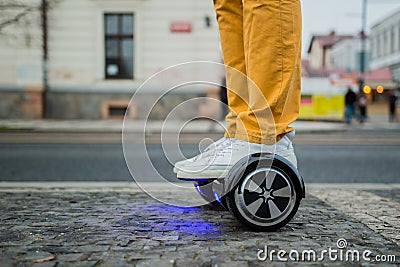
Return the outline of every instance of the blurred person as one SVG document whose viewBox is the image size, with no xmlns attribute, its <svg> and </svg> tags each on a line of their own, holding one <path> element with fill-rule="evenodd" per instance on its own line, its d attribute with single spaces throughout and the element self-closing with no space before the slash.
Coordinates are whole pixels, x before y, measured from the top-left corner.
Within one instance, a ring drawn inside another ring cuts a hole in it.
<svg viewBox="0 0 400 267">
<path fill-rule="evenodd" d="M 351 86 L 350 85 L 347 89 L 347 93 L 345 95 L 345 117 L 346 123 L 351 124 L 352 118 L 354 115 L 355 117 L 355 106 L 357 101 L 357 97 Z"/>
<path fill-rule="evenodd" d="M 364 93 L 360 93 L 358 99 L 359 118 L 359 122 L 362 123 L 364 123 L 367 118 L 367 99 Z"/>
<path fill-rule="evenodd" d="M 212 144 L 198 156 L 176 163 L 174 170 L 181 178 L 202 178 L 221 177 L 239 160 L 249 154 L 260 152 L 275 153 L 285 158 L 297 168 L 297 161 L 292 142 L 295 133 L 293 128 L 288 126 L 298 118 L 300 99 L 301 59 L 301 41 L 302 21 L 300 0 L 213 0 L 218 23 L 224 62 L 226 66 L 226 77 L 229 112 L 226 117 L 227 125 L 225 136 Z"/>
<path fill-rule="evenodd" d="M 389 122 L 397 122 L 399 121 L 397 116 L 397 112 L 396 108 L 398 103 L 398 96 L 397 96 L 395 91 L 394 90 L 389 92 L 388 100 L 389 108 Z"/>
</svg>

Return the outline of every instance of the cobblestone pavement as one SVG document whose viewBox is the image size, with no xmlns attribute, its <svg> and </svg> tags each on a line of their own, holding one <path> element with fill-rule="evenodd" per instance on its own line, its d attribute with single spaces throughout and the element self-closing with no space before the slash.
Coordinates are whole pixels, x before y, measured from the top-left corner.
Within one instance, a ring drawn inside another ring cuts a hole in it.
<svg viewBox="0 0 400 267">
<path fill-rule="evenodd" d="M 227 210 L 210 206 L 194 208 L 181 208 L 169 206 L 150 198 L 133 184 L 37 184 L 33 186 L 25 184 L 0 183 L 0 266 L 220 266 L 296 266 L 297 262 L 279 262 L 275 254 L 273 260 L 262 261 L 256 256 L 268 246 L 268 250 L 297 250 L 300 254 L 305 250 L 315 250 L 318 256 L 323 249 L 337 249 L 337 239 L 344 238 L 347 242 L 347 250 L 372 251 L 371 262 L 361 259 L 360 262 L 332 261 L 326 256 L 322 262 L 302 262 L 302 265 L 325 266 L 363 265 L 367 266 L 378 264 L 376 255 L 388 258 L 393 254 L 396 258 L 392 265 L 400 264 L 399 206 L 400 184 L 384 185 L 380 184 L 362 185 L 347 184 L 337 185 L 311 184 L 295 219 L 279 231 L 272 233 L 263 233 L 251 232 L 241 226 Z M 190 198 L 194 196 L 165 192 L 168 197 Z M 155 190 L 162 190 L 161 186 L 155 185 Z M 384 262 L 381 266 L 387 266 L 390 262 Z"/>
</svg>

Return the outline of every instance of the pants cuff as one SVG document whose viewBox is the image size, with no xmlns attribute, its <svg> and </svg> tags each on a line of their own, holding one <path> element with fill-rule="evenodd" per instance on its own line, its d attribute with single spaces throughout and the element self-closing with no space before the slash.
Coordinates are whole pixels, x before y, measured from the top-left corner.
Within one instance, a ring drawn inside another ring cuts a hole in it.
<svg viewBox="0 0 400 267">
<path fill-rule="evenodd" d="M 274 133 L 268 136 L 264 135 L 265 136 L 260 135 L 260 133 L 252 132 L 236 132 L 234 136 L 235 139 L 242 140 L 254 143 L 265 144 L 274 144 L 278 142 L 277 138 Z"/>
</svg>

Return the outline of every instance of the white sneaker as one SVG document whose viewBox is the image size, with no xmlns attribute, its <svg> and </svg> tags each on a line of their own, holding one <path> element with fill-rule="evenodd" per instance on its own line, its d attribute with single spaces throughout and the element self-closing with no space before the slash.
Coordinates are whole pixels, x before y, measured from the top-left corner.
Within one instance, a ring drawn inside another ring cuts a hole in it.
<svg viewBox="0 0 400 267">
<path fill-rule="evenodd" d="M 225 142 L 224 145 L 219 145 L 215 150 L 194 159 L 177 169 L 177 178 L 191 179 L 224 178 L 228 173 L 231 167 L 237 163 L 242 158 L 255 153 L 270 153 L 279 155 L 287 159 L 297 168 L 297 161 L 292 142 L 295 133 L 294 131 L 285 135 L 279 142 L 274 145 L 259 144 L 235 139 L 231 139 L 231 142 Z"/>
<path fill-rule="evenodd" d="M 223 137 L 207 146 L 201 153 L 191 158 L 177 162 L 174 165 L 174 169 L 172 170 L 176 173 L 179 171 L 184 171 L 187 169 L 184 167 L 192 165 L 195 161 L 201 160 L 199 159 L 204 158 L 205 158 L 215 154 L 215 151 L 220 148 L 224 147 L 230 143 L 232 138 L 228 138 L 224 136 L 225 137 Z"/>
</svg>

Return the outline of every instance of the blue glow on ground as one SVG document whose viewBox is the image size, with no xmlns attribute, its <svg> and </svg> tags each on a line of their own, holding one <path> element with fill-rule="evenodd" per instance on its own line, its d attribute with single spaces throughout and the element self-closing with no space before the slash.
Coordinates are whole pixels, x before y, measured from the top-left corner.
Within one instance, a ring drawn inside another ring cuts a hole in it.
<svg viewBox="0 0 400 267">
<path fill-rule="evenodd" d="M 175 206 L 164 204 L 156 204 L 152 205 L 147 205 L 143 208 L 150 211 L 148 212 L 152 212 L 153 211 L 158 213 L 159 214 L 168 214 L 175 215 L 183 213 L 192 213 L 197 212 L 198 214 L 201 210 L 200 208 L 196 207 L 183 207 Z"/>
<path fill-rule="evenodd" d="M 172 228 L 179 232 L 180 235 L 187 236 L 191 236 L 213 238 L 218 238 L 222 234 L 221 227 L 216 217 L 215 222 L 209 222 L 201 219 L 202 213 L 205 211 L 201 208 L 197 207 L 182 207 L 172 206 L 164 204 L 156 204 L 152 205 L 148 205 L 142 206 L 139 208 L 147 210 L 148 216 L 161 215 L 166 218 L 162 225 L 160 225 L 160 221 L 154 223 L 158 225 L 149 225 L 149 227 L 157 227 L 157 231 L 162 231 L 163 228 L 168 229 Z"/>
<path fill-rule="evenodd" d="M 201 221 L 197 220 L 199 221 L 194 221 L 189 224 L 181 225 L 179 229 L 181 233 L 184 233 L 188 235 L 201 236 L 205 236 L 210 238 L 214 238 L 219 236 L 220 235 L 220 231 L 219 226 L 205 221 Z"/>
</svg>

